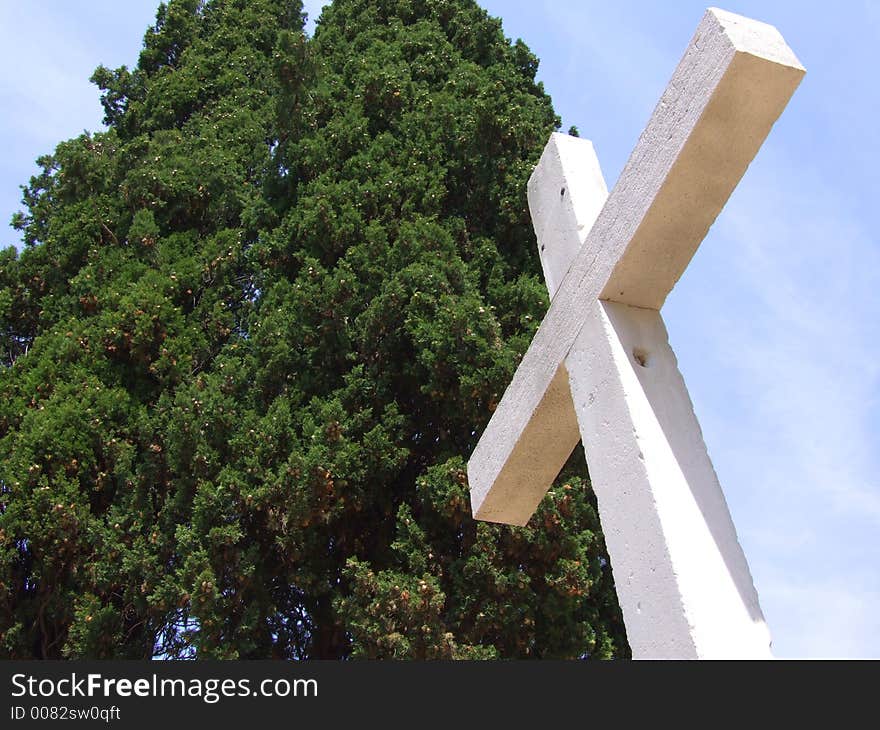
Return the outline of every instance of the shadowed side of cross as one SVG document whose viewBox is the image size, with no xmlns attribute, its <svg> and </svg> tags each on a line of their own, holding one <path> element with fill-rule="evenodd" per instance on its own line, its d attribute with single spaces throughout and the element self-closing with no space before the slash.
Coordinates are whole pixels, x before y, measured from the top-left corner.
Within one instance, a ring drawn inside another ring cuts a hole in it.
<svg viewBox="0 0 880 730">
<path fill-rule="evenodd" d="M 803 68 L 774 27 L 715 9 L 708 10 L 610 196 L 590 142 L 554 133 L 529 182 L 529 203 L 552 305 L 467 465 L 474 515 L 480 520 L 525 525 L 577 443 L 583 440 L 630 644 L 635 657 L 706 657 L 769 656 L 769 638 L 748 567 L 658 311 L 803 77 Z"/>
</svg>

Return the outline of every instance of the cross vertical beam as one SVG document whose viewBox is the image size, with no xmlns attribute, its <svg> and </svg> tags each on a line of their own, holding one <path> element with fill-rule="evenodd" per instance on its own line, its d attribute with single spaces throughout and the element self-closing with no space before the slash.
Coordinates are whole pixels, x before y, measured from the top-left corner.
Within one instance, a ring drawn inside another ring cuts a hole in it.
<svg viewBox="0 0 880 730">
<path fill-rule="evenodd" d="M 770 638 L 746 560 L 672 349 L 659 311 L 602 300 L 596 301 L 566 361 L 571 376 L 570 385 L 613 571 L 618 598 L 633 656 L 657 658 L 770 658 Z"/>
</svg>

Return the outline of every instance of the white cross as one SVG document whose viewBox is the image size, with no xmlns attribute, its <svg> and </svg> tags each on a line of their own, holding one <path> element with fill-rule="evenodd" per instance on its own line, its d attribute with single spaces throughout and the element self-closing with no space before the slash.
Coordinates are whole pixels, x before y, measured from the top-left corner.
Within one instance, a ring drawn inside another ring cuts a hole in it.
<svg viewBox="0 0 880 730">
<path fill-rule="evenodd" d="M 659 311 L 802 78 L 804 69 L 774 27 L 712 8 L 705 15 L 610 196 L 590 142 L 554 133 L 529 181 L 528 196 L 551 306 L 467 465 L 473 511 L 479 520 L 525 525 L 579 440 L 583 440 L 629 642 L 635 657 L 770 657 L 770 637 L 750 574 Z"/>
</svg>

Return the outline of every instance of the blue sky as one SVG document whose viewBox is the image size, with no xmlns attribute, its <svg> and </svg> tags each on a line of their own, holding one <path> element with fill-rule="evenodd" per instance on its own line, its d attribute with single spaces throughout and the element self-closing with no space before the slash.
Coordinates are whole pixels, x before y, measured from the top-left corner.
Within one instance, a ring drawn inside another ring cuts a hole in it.
<svg viewBox="0 0 880 730">
<path fill-rule="evenodd" d="M 876 128 L 880 107 L 876 78 L 876 49 L 880 44 L 880 1 L 846 0 L 838 3 L 786 0 L 729 0 L 724 8 L 777 25 L 809 73 L 664 308 L 667 326 L 748 559 L 779 657 L 880 657 L 880 455 L 875 447 L 880 433 L 880 251 L 874 221 L 880 193 Z M 523 38 L 541 60 L 540 76 L 567 128 L 573 124 L 593 142 L 611 187 L 705 10 L 705 1 L 482 0 L 491 14 L 502 17 L 507 36 Z M 28 3 L 0 0 L 0 146 L 0 217 L 6 221 L 19 206 L 19 185 L 35 172 L 34 159 L 61 140 L 101 126 L 98 92 L 87 80 L 96 65 L 134 64 L 145 28 L 154 18 L 157 0 L 44 0 Z M 17 233 L 4 227 L 0 247 L 17 243 Z M 321 2 L 305 3 L 314 16 Z"/>
</svg>

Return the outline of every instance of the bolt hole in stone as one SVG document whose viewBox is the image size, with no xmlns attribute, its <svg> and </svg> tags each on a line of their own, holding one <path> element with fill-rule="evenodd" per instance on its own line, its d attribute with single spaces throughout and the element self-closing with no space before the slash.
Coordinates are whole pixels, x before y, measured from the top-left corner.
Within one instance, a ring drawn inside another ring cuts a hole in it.
<svg viewBox="0 0 880 730">
<path fill-rule="evenodd" d="M 563 186 L 560 193 L 561 197 L 564 197 L 566 190 Z"/>
<path fill-rule="evenodd" d="M 649 354 L 645 349 L 641 348 L 635 348 L 633 351 L 633 356 L 636 363 L 641 367 L 645 368 L 649 367 Z"/>
</svg>

